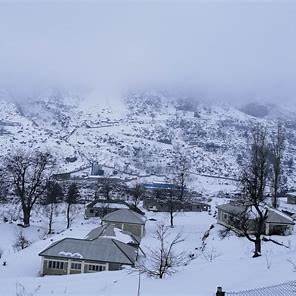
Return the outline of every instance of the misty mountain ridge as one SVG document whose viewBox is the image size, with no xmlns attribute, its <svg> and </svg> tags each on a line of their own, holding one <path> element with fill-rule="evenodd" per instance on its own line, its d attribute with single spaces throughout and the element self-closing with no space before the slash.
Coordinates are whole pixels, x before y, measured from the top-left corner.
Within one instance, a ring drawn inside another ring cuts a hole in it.
<svg viewBox="0 0 296 296">
<path fill-rule="evenodd" d="M 99 101 L 83 99 L 79 96 L 68 93 L 56 92 L 49 95 L 15 101 L 2 98 L 0 102 L 0 146 L 2 151 L 9 153 L 14 151 L 18 148 L 26 149 L 30 148 L 49 149 L 58 160 L 57 171 L 62 172 L 67 172 L 91 165 L 92 161 L 97 161 L 103 165 L 135 175 L 160 174 L 167 175 L 171 172 L 176 154 L 180 151 L 190 159 L 192 172 L 199 174 L 206 174 L 227 177 L 236 177 L 247 146 L 247 138 L 251 127 L 257 122 L 263 122 L 268 126 L 270 131 L 274 130 L 278 118 L 284 121 L 287 131 L 287 146 L 285 158 L 286 176 L 289 187 L 293 186 L 296 179 L 294 171 L 294 161 L 296 137 L 296 117 L 294 112 L 271 104 L 250 103 L 238 108 L 226 103 L 208 103 L 202 100 L 196 100 L 191 97 L 177 97 L 164 92 L 149 91 L 149 92 L 131 92 L 125 95 L 122 100 Z"/>
<path fill-rule="evenodd" d="M 243 105 L 240 108 L 241 111 L 251 116 L 259 118 L 271 119 L 288 120 L 294 120 L 296 117 L 296 111 L 295 107 L 291 104 L 281 104 L 281 105 L 273 103 L 262 103 L 256 102 L 254 101 Z"/>
</svg>

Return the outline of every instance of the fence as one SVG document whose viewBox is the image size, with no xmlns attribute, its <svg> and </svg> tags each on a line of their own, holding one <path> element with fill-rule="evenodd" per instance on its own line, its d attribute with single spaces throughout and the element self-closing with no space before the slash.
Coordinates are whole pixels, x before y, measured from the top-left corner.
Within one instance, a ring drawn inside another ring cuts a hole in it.
<svg viewBox="0 0 296 296">
<path fill-rule="evenodd" d="M 296 281 L 292 281 L 285 283 L 281 284 L 267 287 L 248 290 L 237 292 L 223 292 L 220 286 L 217 290 L 216 296 L 295 296 L 296 294 Z"/>
</svg>

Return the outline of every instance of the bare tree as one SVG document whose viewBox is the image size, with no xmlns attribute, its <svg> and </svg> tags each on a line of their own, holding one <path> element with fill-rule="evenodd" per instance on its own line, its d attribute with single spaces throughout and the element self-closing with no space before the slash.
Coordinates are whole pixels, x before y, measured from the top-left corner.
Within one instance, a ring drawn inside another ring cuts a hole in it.
<svg viewBox="0 0 296 296">
<path fill-rule="evenodd" d="M 190 167 L 188 158 L 184 155 L 182 153 L 178 152 L 176 157 L 175 160 L 175 174 L 174 183 L 178 189 L 178 196 L 181 201 L 185 198 L 186 190 L 186 185 L 188 177 L 189 171 L 189 167 Z"/>
<path fill-rule="evenodd" d="M 9 190 L 9 184 L 5 168 L 1 167 L 0 168 L 0 203 L 4 201 L 5 201 L 6 198 L 8 194 Z"/>
<path fill-rule="evenodd" d="M 46 188 L 46 184 L 50 173 L 50 169 L 53 164 L 52 156 L 48 153 L 36 152 L 27 153 L 27 152 L 20 151 L 6 158 L 6 165 L 7 171 L 10 177 L 10 181 L 16 195 L 19 199 L 21 203 L 23 214 L 23 218 L 24 226 L 29 226 L 30 224 L 31 211 L 36 202 L 41 198 Z"/>
<path fill-rule="evenodd" d="M 144 195 L 145 194 L 145 190 L 141 184 L 138 183 L 133 186 L 134 187 L 129 188 L 129 190 L 128 191 L 133 201 L 133 205 L 136 209 L 137 208 L 140 201 Z"/>
<path fill-rule="evenodd" d="M 45 203 L 50 203 L 52 202 L 57 203 L 58 201 L 62 201 L 63 199 L 64 194 L 62 186 L 57 182 L 52 180 L 47 182 L 46 191 L 46 199 Z"/>
<path fill-rule="evenodd" d="M 272 206 L 277 209 L 277 202 L 278 192 L 280 188 L 281 184 L 282 176 L 282 163 L 285 147 L 285 131 L 283 125 L 279 122 L 277 126 L 277 130 L 275 135 L 273 136 L 271 144 L 271 177 L 272 199 Z"/>
<path fill-rule="evenodd" d="M 78 189 L 76 183 L 72 183 L 69 187 L 66 198 L 67 208 L 67 229 L 70 228 L 70 224 L 71 220 L 70 218 L 71 206 L 76 203 L 77 203 L 78 199 L 80 196 L 80 194 Z"/>
<path fill-rule="evenodd" d="M 102 196 L 104 199 L 109 200 L 111 199 L 111 195 L 114 190 L 114 182 L 109 177 L 106 177 L 98 179 L 96 193 L 96 198 L 99 198 L 97 197 Z"/>
<path fill-rule="evenodd" d="M 48 218 L 48 234 L 51 234 L 52 232 L 52 228 L 54 216 L 56 215 L 57 204 L 54 202 L 49 203 L 46 207 L 46 215 Z"/>
<path fill-rule="evenodd" d="M 184 241 L 180 233 L 170 239 L 171 234 L 170 230 L 167 226 L 163 225 L 159 225 L 155 231 L 154 238 L 158 240 L 159 245 L 157 248 L 151 249 L 147 255 L 145 260 L 139 264 L 138 269 L 142 272 L 152 277 L 160 278 L 161 279 L 176 272 L 176 268 L 186 263 L 184 252 L 176 252 L 175 247 L 179 244 Z"/>
<path fill-rule="evenodd" d="M 241 179 L 243 202 L 245 209 L 240 216 L 235 219 L 236 227 L 240 229 L 245 237 L 255 244 L 255 248 L 253 257 L 261 256 L 261 237 L 264 232 L 265 221 L 267 218 L 268 210 L 265 206 L 266 197 L 265 193 L 267 177 L 268 177 L 268 148 L 266 128 L 259 125 L 252 130 L 251 147 L 246 165 L 242 171 L 242 175 Z M 252 236 L 250 233 L 250 228 L 252 228 Z"/>
<path fill-rule="evenodd" d="M 15 243 L 14 246 L 14 248 L 18 251 L 22 250 L 26 248 L 30 245 L 30 243 L 24 236 L 22 232 L 19 232 Z"/>
<path fill-rule="evenodd" d="M 166 190 L 166 201 L 168 208 L 170 220 L 170 227 L 173 228 L 174 226 L 174 219 L 178 210 L 178 198 L 177 191 L 172 188 L 173 189 L 170 189 Z"/>
<path fill-rule="evenodd" d="M 45 207 L 44 208 L 44 214 L 48 219 L 48 234 L 52 234 L 52 227 L 53 221 L 57 211 L 57 207 L 58 199 L 62 200 L 63 195 L 64 195 L 62 187 L 56 182 L 51 180 L 47 182 L 46 193 L 46 195 L 44 203 Z"/>
</svg>

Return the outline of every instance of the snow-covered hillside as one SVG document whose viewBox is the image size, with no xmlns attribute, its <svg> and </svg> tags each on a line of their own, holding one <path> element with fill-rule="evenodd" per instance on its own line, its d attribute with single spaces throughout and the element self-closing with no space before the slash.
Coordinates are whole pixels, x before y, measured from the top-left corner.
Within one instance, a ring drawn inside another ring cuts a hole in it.
<svg viewBox="0 0 296 296">
<path fill-rule="evenodd" d="M 208 175 L 235 178 L 238 172 L 238 165 L 244 157 L 247 138 L 251 126 L 257 122 L 263 122 L 269 126 L 271 132 L 275 125 L 276 118 L 272 112 L 265 119 L 252 116 L 230 105 L 216 103 L 208 104 L 185 98 L 178 98 L 159 92 L 132 93 L 119 100 L 104 100 L 92 98 L 90 99 L 67 93 L 51 92 L 48 94 L 16 102 L 2 95 L 0 105 L 0 145 L 1 151 L 9 153 L 19 148 L 27 149 L 30 147 L 49 150 L 59 159 L 57 171 L 62 172 L 67 172 L 88 166 L 91 162 L 96 161 L 103 165 L 128 174 L 145 176 L 152 174 L 169 176 L 173 166 L 176 152 L 181 150 L 190 160 L 192 176 L 196 175 Z M 285 122 L 287 133 L 287 147 L 285 157 L 285 172 L 287 176 L 289 187 L 293 187 L 296 176 L 293 169 L 295 151 L 294 146 L 296 142 L 296 115 L 293 120 L 293 113 L 290 109 L 286 121 L 284 116 L 286 108 L 277 111 Z"/>
</svg>

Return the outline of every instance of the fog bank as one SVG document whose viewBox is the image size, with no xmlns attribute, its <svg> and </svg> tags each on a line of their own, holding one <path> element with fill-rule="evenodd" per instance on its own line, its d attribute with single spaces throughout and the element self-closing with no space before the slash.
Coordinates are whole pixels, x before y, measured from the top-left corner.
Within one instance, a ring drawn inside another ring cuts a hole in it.
<svg viewBox="0 0 296 296">
<path fill-rule="evenodd" d="M 102 96 L 116 97 L 126 90 L 136 88 L 150 88 L 181 89 L 196 96 L 237 101 L 262 98 L 268 101 L 294 101 L 296 97 L 296 38 L 296 3 L 225 3 L 146 1 L 139 3 L 128 1 L 114 2 L 79 2 L 28 3 L 0 3 L 0 87 L 8 89 L 24 98 L 38 90 L 50 87 L 63 88 L 91 89 L 96 91 L 98 99 Z"/>
</svg>

